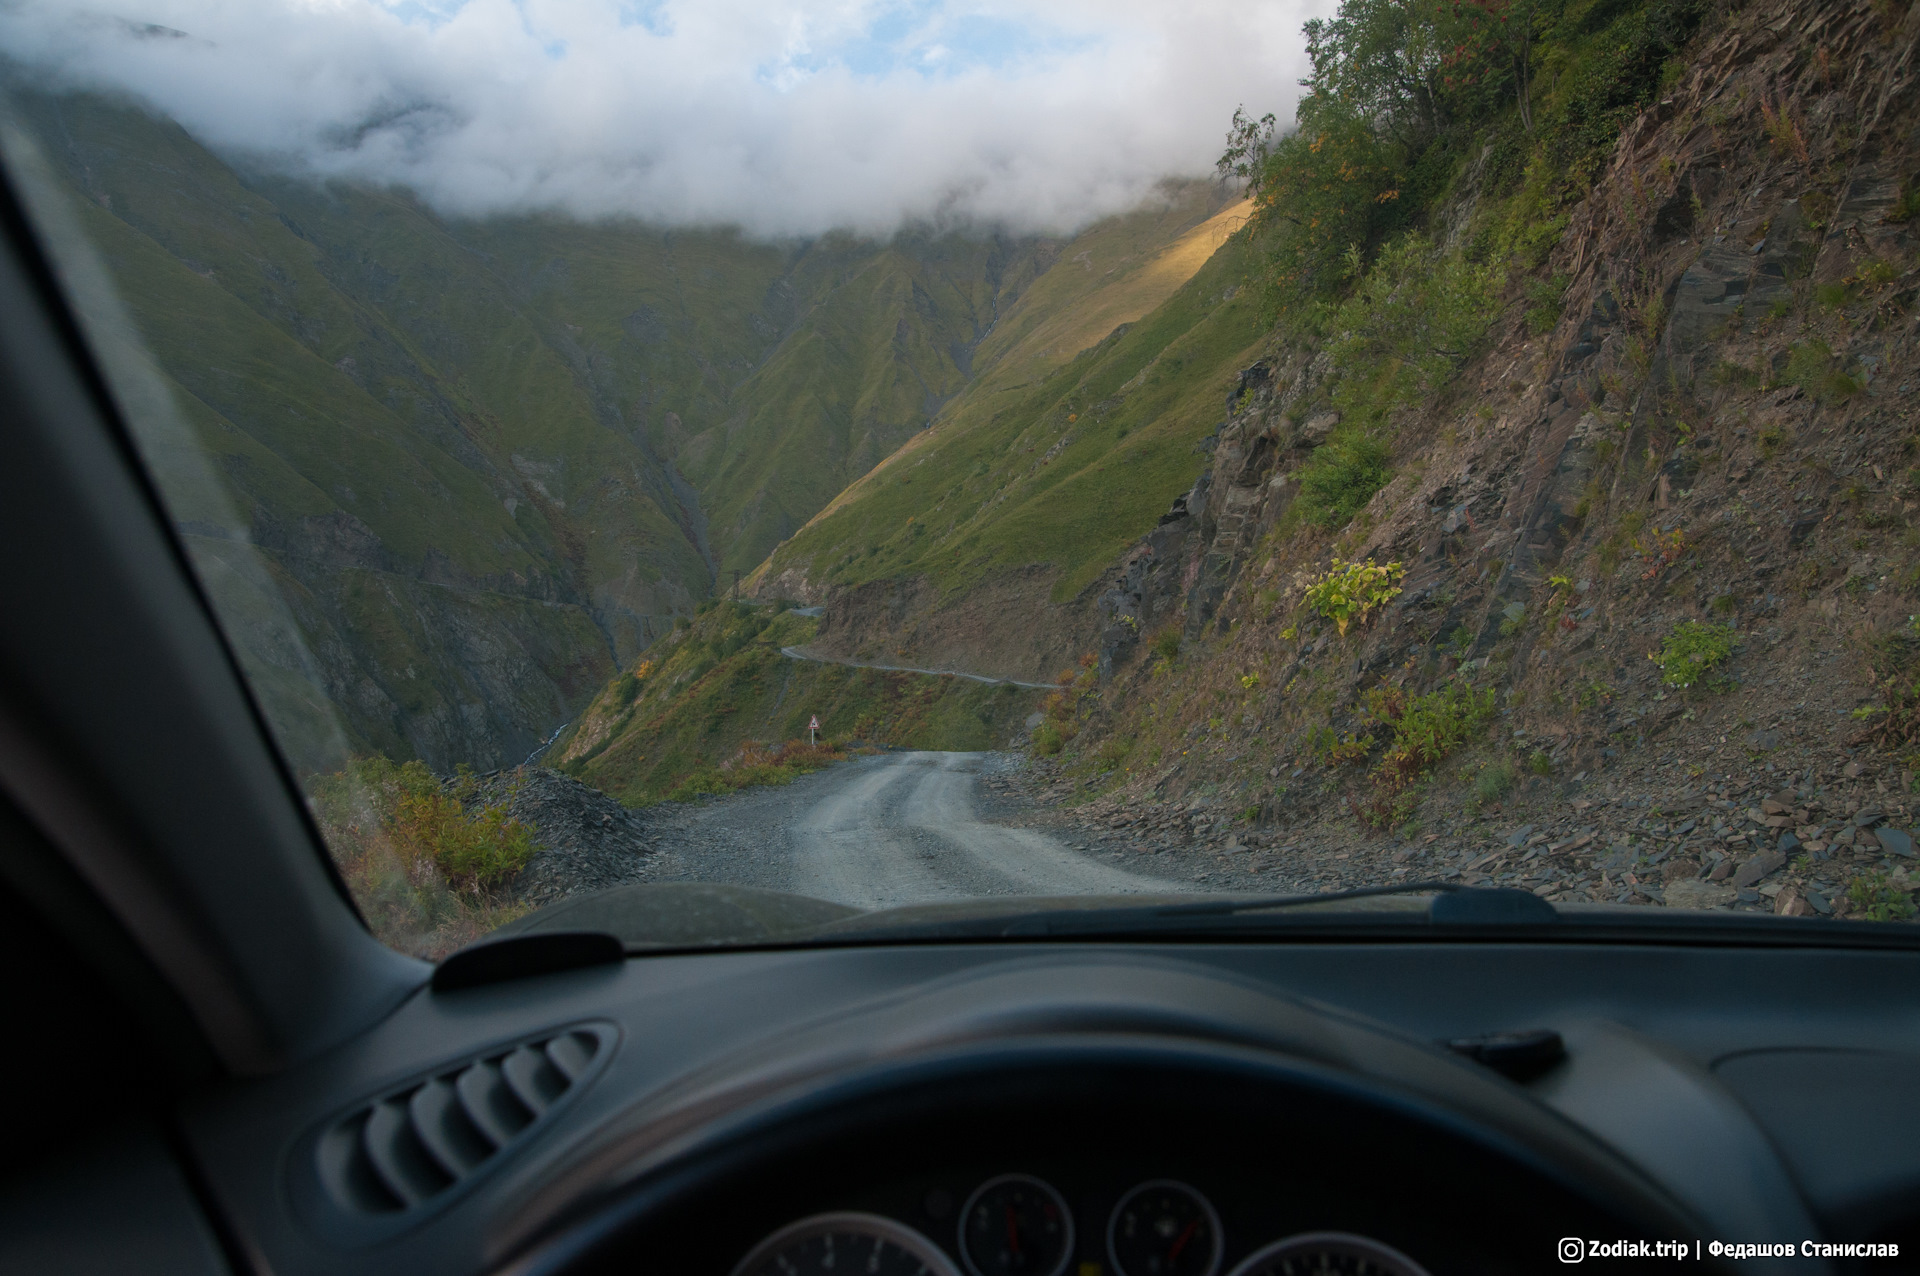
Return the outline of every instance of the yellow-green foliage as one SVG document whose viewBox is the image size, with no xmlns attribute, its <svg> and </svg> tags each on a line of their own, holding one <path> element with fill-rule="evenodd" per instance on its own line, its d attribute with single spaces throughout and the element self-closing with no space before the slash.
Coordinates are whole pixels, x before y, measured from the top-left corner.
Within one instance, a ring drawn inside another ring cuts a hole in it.
<svg viewBox="0 0 1920 1276">
<path fill-rule="evenodd" d="M 1328 571 L 1308 588 L 1305 597 L 1307 604 L 1320 615 L 1334 622 L 1343 637 L 1351 624 L 1392 599 L 1401 592 L 1397 582 L 1405 577 L 1406 569 L 1398 561 L 1379 566 L 1370 558 L 1363 563 L 1344 561 L 1336 557 Z"/>
<path fill-rule="evenodd" d="M 1663 680 L 1667 685 L 1682 688 L 1691 687 L 1732 655 L 1737 632 L 1729 625 L 1709 622 L 1687 621 L 1678 626 L 1658 651 L 1649 653 L 1649 657 L 1662 671 Z"/>
<path fill-rule="evenodd" d="M 435 958 L 476 938 L 524 911 L 501 893 L 535 852 L 530 828 L 508 817 L 506 801 L 478 805 L 470 772 L 445 785 L 418 760 L 399 763 L 378 755 L 353 759 L 342 771 L 316 777 L 310 784 L 310 802 L 330 850 L 355 899 L 376 935 L 392 947 Z"/>
</svg>

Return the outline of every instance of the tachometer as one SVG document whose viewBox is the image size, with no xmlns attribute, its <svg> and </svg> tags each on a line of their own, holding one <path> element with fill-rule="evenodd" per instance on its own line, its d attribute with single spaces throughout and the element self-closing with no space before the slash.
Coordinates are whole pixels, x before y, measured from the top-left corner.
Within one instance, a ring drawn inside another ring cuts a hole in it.
<svg viewBox="0 0 1920 1276">
<path fill-rule="evenodd" d="M 1109 1253 L 1118 1276 L 1214 1276 L 1221 1258 L 1223 1239 L 1218 1217 L 1210 1203 L 1197 1190 L 1169 1179 L 1143 1183 L 1128 1192 L 1115 1208 L 1108 1229 Z"/>
<path fill-rule="evenodd" d="M 953 1264 L 930 1240 L 908 1227 L 881 1216 L 846 1211 L 813 1216 L 788 1225 L 764 1239 L 735 1268 L 732 1276 L 822 1276 L 852 1273 L 868 1276 L 961 1276 Z"/>
<path fill-rule="evenodd" d="M 960 1249 L 972 1276 L 1059 1276 L 1067 1267 L 1073 1249 L 1074 1231 L 1070 1212 L 1058 1192 L 1038 1178 L 1011 1173 L 988 1181 L 979 1187 L 968 1200 L 960 1219 Z"/>
<path fill-rule="evenodd" d="M 1302 1234 L 1279 1241 L 1256 1252 L 1236 1268 L 1230 1276 L 1427 1276 L 1425 1270 L 1405 1255 L 1378 1242 L 1356 1235 L 1334 1232 Z"/>
</svg>

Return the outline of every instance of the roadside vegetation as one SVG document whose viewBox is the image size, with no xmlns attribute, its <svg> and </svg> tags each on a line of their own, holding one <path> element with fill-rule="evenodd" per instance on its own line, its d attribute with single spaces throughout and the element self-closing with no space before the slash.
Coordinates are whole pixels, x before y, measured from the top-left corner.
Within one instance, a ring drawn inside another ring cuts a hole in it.
<svg viewBox="0 0 1920 1276">
<path fill-rule="evenodd" d="M 506 814 L 512 787 L 501 801 L 480 802 L 474 774 L 464 769 L 450 781 L 442 781 L 418 760 L 400 762 L 378 755 L 353 759 L 340 771 L 315 777 L 308 783 L 310 806 L 335 862 L 375 934 L 391 947 L 435 960 L 526 912 L 505 890 L 534 854 L 533 831 Z"/>
</svg>

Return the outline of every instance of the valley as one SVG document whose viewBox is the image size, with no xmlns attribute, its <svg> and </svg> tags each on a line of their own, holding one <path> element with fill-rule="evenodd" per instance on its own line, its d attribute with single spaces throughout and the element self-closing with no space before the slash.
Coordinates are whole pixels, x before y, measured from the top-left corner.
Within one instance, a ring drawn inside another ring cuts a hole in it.
<svg viewBox="0 0 1920 1276">
<path fill-rule="evenodd" d="M 1086 337 L 1052 333 L 1072 308 L 1105 296 L 1076 322 L 1124 321 L 1176 287 L 1218 237 L 1225 194 L 1215 183 L 1170 184 L 1151 205 L 1072 240 L 907 229 L 883 242 L 836 234 L 782 243 L 752 242 L 729 230 L 677 230 L 536 216 L 463 221 L 440 216 L 403 191 L 311 182 L 210 153 L 175 125 L 106 97 L 25 92 L 13 99 L 16 121 L 39 154 L 45 207 L 89 241 L 142 346 L 120 364 L 124 398 L 166 403 L 168 426 L 142 439 L 203 574 L 229 614 L 251 618 L 233 634 L 298 769 L 315 769 L 367 750 L 485 768 L 522 758 L 613 675 L 904 442 L 1005 355 Z M 1081 278 L 1020 302 L 1063 256 Z M 300 634 L 299 651 L 268 632 L 277 627 Z"/>
<path fill-rule="evenodd" d="M 1333 889 L 1422 879 L 1521 888 L 1558 904 L 1663 906 L 1894 920 L 1920 915 L 1920 621 L 1920 6 L 1840 0 L 1541 0 L 1523 11 L 1534 41 L 1516 52 L 1476 9 L 1407 18 L 1381 0 L 1348 0 L 1316 33 L 1316 67 L 1292 128 L 1237 115 L 1219 180 L 1170 184 L 1148 205 L 1059 237 L 906 229 L 884 243 L 838 235 L 768 244 L 726 233 L 515 217 L 461 224 L 394 192 L 308 184 L 218 160 L 138 111 L 79 97 L 28 102 L 51 167 L 104 254 L 193 439 L 205 441 L 219 481 L 192 479 L 182 446 L 153 455 L 165 487 L 206 496 L 176 520 L 218 597 L 277 722 L 320 700 L 346 706 L 348 740 L 288 735 L 299 765 L 320 773 L 353 753 L 500 769 L 566 723 L 541 763 L 693 841 L 740 821 L 689 873 L 869 907 L 993 889 Z M 269 639 L 275 596 L 289 600 L 304 652 Z"/>
</svg>

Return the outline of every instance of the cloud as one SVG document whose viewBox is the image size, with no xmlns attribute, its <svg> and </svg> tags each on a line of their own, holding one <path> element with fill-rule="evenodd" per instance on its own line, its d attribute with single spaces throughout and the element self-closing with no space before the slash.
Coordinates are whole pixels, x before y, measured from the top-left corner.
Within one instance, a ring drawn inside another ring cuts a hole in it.
<svg viewBox="0 0 1920 1276">
<path fill-rule="evenodd" d="M 1208 173 L 1235 105 L 1290 116 L 1305 61 L 1300 22 L 1331 7 L 1328 0 L 984 0 L 130 0 L 140 7 L 82 13 L 56 1 L 20 0 L 0 8 L 0 50 L 66 86 L 126 91 L 174 118 L 209 146 L 297 172 L 403 185 L 453 216 L 553 209 L 586 218 L 629 216 L 673 224 L 734 224 L 761 235 L 807 234 L 837 228 L 884 234 L 911 220 L 991 222 L 1019 230 L 1065 231 L 1140 202 L 1164 176 Z"/>
</svg>

